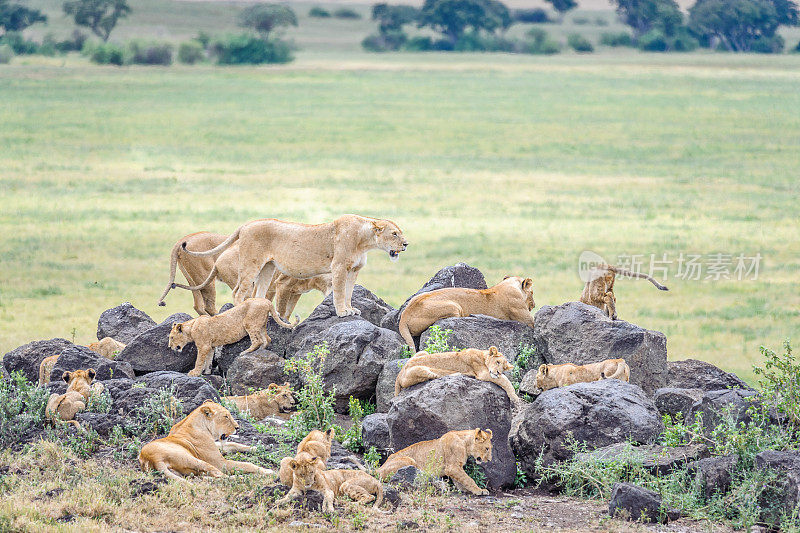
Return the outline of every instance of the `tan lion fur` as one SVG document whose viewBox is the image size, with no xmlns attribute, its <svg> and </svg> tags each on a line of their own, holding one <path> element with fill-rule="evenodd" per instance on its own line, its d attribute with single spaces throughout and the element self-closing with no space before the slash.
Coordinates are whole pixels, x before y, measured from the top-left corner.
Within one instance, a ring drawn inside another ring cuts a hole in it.
<svg viewBox="0 0 800 533">
<path fill-rule="evenodd" d="M 312 430 L 299 444 L 297 448 L 296 457 L 303 453 L 307 453 L 311 456 L 319 458 L 324 467 L 330 457 L 332 444 L 335 434 L 334 429 L 331 428 L 324 432 L 319 430 Z M 280 461 L 279 475 L 282 485 L 291 486 L 292 480 L 292 471 L 289 465 L 292 458 L 287 456 Z"/>
<path fill-rule="evenodd" d="M 49 356 L 42 360 L 39 366 L 39 385 L 42 386 L 50 383 L 50 377 L 60 355 L 59 354 Z"/>
<path fill-rule="evenodd" d="M 62 379 L 68 383 L 66 392 L 62 394 L 52 394 L 49 399 L 45 411 L 46 419 L 54 424 L 59 421 L 66 422 L 80 428 L 79 423 L 74 420 L 76 414 L 85 409 L 92 392 L 92 382 L 96 374 L 93 368 L 85 370 L 67 371 L 62 374 Z"/>
<path fill-rule="evenodd" d="M 271 302 L 263 298 L 251 298 L 223 313 L 213 316 L 204 315 L 182 323 L 173 323 L 169 336 L 169 347 L 178 352 L 191 342 L 195 342 L 198 353 L 195 367 L 189 372 L 189 376 L 198 376 L 202 373 L 209 373 L 211 369 L 213 348 L 240 341 L 245 335 L 249 335 L 252 345 L 240 354 L 250 353 L 261 347 L 267 347 L 271 340 L 265 329 L 270 316 L 281 326 L 289 329 L 293 326 L 283 321 L 274 309 Z"/>
<path fill-rule="evenodd" d="M 404 466 L 414 466 L 421 470 L 439 476 L 449 476 L 460 491 L 468 491 L 476 495 L 487 495 L 488 491 L 479 487 L 466 473 L 463 468 L 469 456 L 473 456 L 478 464 L 492 461 L 492 430 L 470 429 L 472 430 L 451 431 L 436 439 L 416 443 L 390 455 L 378 471 L 379 478 L 386 480 Z"/>
<path fill-rule="evenodd" d="M 301 452 L 294 458 L 289 459 L 288 466 L 292 474 L 290 491 L 282 498 L 276 502 L 278 506 L 288 502 L 294 497 L 302 494 L 309 490 L 315 490 L 324 494 L 323 511 L 330 513 L 334 512 L 334 501 L 336 497 L 346 496 L 364 505 L 374 501 L 373 509 L 377 510 L 383 501 L 383 490 L 381 482 L 374 478 L 364 471 L 343 469 L 325 470 L 324 464 L 321 459 L 306 452 Z"/>
<path fill-rule="evenodd" d="M 420 352 L 405 362 L 396 378 L 395 385 L 395 395 L 399 394 L 401 390 L 426 381 L 451 374 L 460 374 L 472 377 L 498 385 L 506 392 L 512 402 L 517 403 L 519 399 L 510 380 L 502 373 L 514 368 L 494 345 L 488 350 L 469 349 L 456 352 L 447 352 L 430 354 L 426 352 Z"/>
<path fill-rule="evenodd" d="M 296 306 L 298 301 L 302 295 L 313 290 L 319 290 L 325 297 L 332 292 L 332 274 L 324 274 L 305 279 L 298 279 L 276 271 L 266 295 L 267 300 L 274 300 L 276 309 L 285 320 L 289 319 Z"/>
<path fill-rule="evenodd" d="M 609 359 L 600 362 L 583 365 L 568 364 L 554 365 L 543 364 L 539 367 L 535 379 L 536 387 L 543 391 L 558 387 L 568 386 L 577 383 L 592 382 L 604 379 L 617 379 L 628 382 L 630 375 L 629 367 L 624 359 Z"/>
<path fill-rule="evenodd" d="M 282 273 L 295 278 L 304 279 L 331 272 L 335 307 L 338 316 L 349 316 L 361 313 L 351 305 L 352 293 L 358 273 L 366 263 L 367 252 L 373 249 L 383 249 L 394 260 L 408 245 L 399 227 L 391 221 L 355 215 L 343 215 L 332 222 L 312 225 L 269 219 L 256 220 L 239 227 L 231 236 L 218 246 L 205 252 L 188 252 L 198 256 L 212 256 L 220 253 L 235 243 L 239 246 L 239 267 L 238 286 L 234 299 L 236 305 L 252 296 L 261 297 L 265 296 L 276 269 Z M 214 280 L 210 274 L 202 284 L 189 289 L 194 290 L 201 289 Z"/>
<path fill-rule="evenodd" d="M 156 470 L 173 479 L 182 479 L 181 476 L 196 475 L 208 475 L 214 477 L 220 477 L 233 471 L 271 475 L 272 471 L 247 462 L 227 460 L 223 457 L 221 449 L 229 449 L 237 451 L 248 451 L 251 447 L 240 445 L 231 445 L 220 443 L 237 430 L 238 426 L 228 410 L 222 406 L 208 400 L 172 427 L 167 437 L 152 441 L 142 447 L 138 457 L 142 471 Z"/>
<path fill-rule="evenodd" d="M 126 345 L 110 337 L 105 337 L 99 341 L 91 343 L 87 346 L 88 349 L 103 356 L 104 358 L 112 359 L 122 351 L 126 346 Z"/>
<path fill-rule="evenodd" d="M 529 312 L 535 307 L 532 282 L 531 278 L 507 277 L 502 281 L 489 289 L 447 288 L 439 289 L 417 295 L 413 298 L 402 312 L 399 323 L 399 332 L 410 347 L 415 350 L 414 336 L 418 336 L 438 320 L 451 317 L 464 317 L 472 315 L 481 314 L 500 319 L 518 321 L 533 327 L 533 318 Z"/>
<path fill-rule="evenodd" d="M 590 273 L 590 280 L 586 283 L 579 301 L 598 308 L 613 320 L 617 320 L 616 304 L 616 300 L 614 292 L 614 286 L 615 278 L 617 274 L 624 276 L 634 277 L 648 280 L 656 286 L 659 290 L 668 291 L 667 287 L 662 285 L 649 275 L 634 272 L 614 266 L 608 265 L 602 265 L 593 269 Z"/>
<path fill-rule="evenodd" d="M 230 401 L 241 411 L 247 414 L 257 420 L 262 420 L 269 416 L 275 416 L 290 412 L 294 407 L 296 403 L 289 383 L 287 381 L 284 385 L 270 384 L 267 389 L 261 390 L 251 394 L 236 396 L 225 396 L 224 399 Z"/>
</svg>

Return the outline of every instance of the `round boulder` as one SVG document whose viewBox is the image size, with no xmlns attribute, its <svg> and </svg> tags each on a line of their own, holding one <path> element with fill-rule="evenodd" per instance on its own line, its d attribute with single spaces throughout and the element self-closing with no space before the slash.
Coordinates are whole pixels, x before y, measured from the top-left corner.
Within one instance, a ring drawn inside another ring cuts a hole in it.
<svg viewBox="0 0 800 533">
<path fill-rule="evenodd" d="M 283 370 L 285 360 L 271 351 L 260 349 L 236 358 L 227 373 L 227 381 L 230 387 L 232 394 L 237 395 L 247 394 L 251 391 L 265 389 L 272 383 L 282 384 L 290 380 Z"/>
<path fill-rule="evenodd" d="M 391 402 L 394 397 L 394 390 L 396 378 L 405 362 L 408 361 L 408 357 L 401 359 L 397 359 L 385 362 L 382 370 L 379 375 L 376 387 L 376 411 L 379 413 L 387 413 L 390 407 Z"/>
<path fill-rule="evenodd" d="M 47 340 L 34 341 L 16 348 L 3 356 L 2 363 L 6 373 L 17 371 L 21 372 L 27 380 L 34 383 L 38 383 L 39 375 L 39 368 L 42 361 L 47 357 L 60 354 L 68 348 L 76 346 L 71 342 L 61 338 L 54 338 Z"/>
<path fill-rule="evenodd" d="M 175 313 L 156 326 L 152 327 L 129 342 L 125 348 L 117 356 L 116 360 L 130 363 L 136 375 L 160 371 L 187 372 L 194 367 L 197 357 L 197 350 L 194 343 L 190 343 L 179 352 L 172 351 L 168 345 L 170 331 L 174 322 L 183 322 L 193 319 L 190 315 L 183 313 Z"/>
<path fill-rule="evenodd" d="M 752 390 L 746 383 L 734 374 L 726 372 L 709 363 L 693 359 L 688 359 L 679 361 L 671 361 L 667 363 L 668 372 L 666 386 L 671 388 L 696 389 L 707 392 L 716 390 L 738 388 Z"/>
<path fill-rule="evenodd" d="M 653 397 L 654 402 L 657 408 L 662 415 L 667 414 L 674 417 L 680 413 L 685 416 L 692 408 L 695 403 L 702 399 L 704 392 L 700 389 L 689 389 L 666 387 L 657 389 Z"/>
<path fill-rule="evenodd" d="M 374 446 L 379 453 L 388 454 L 391 449 L 391 442 L 387 418 L 387 414 L 383 413 L 375 413 L 364 417 L 362 424 L 362 438 L 364 445 L 364 449 L 367 450 Z"/>
<path fill-rule="evenodd" d="M 100 381 L 118 378 L 131 378 L 135 377 L 131 366 L 128 362 L 107 359 L 83 346 L 75 345 L 64 350 L 57 360 L 50 376 L 50 381 L 60 381 L 64 372 L 94 368 L 96 372 L 95 380 Z"/>
<path fill-rule="evenodd" d="M 106 337 L 110 337 L 126 345 L 137 336 L 157 325 L 154 320 L 144 312 L 136 308 L 130 302 L 126 302 L 118 306 L 104 311 L 99 317 L 97 329 L 97 338 L 100 340 Z"/>
</svg>

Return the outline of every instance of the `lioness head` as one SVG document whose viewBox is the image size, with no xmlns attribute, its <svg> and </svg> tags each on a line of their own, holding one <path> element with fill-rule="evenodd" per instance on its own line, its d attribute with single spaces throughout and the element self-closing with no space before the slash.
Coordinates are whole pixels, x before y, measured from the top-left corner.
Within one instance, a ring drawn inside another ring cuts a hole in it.
<svg viewBox="0 0 800 533">
<path fill-rule="evenodd" d="M 267 392 L 271 398 L 275 400 L 278 405 L 280 412 L 286 413 L 290 411 L 294 408 L 296 401 L 289 382 L 285 382 L 284 385 L 278 385 L 272 382 L 268 387 Z"/>
<path fill-rule="evenodd" d="M 557 380 L 549 371 L 550 369 L 548 364 L 542 364 L 539 368 L 536 375 L 535 382 L 536 388 L 542 391 L 545 391 L 559 386 Z"/>
<path fill-rule="evenodd" d="M 374 220 L 372 223 L 372 228 L 376 238 L 376 245 L 388 253 L 392 261 L 398 260 L 400 252 L 405 251 L 408 245 L 408 241 L 404 237 L 402 232 L 398 226 L 392 222 L 387 220 Z"/>
<path fill-rule="evenodd" d="M 301 452 L 288 463 L 293 473 L 293 481 L 295 486 L 299 486 L 300 490 L 307 490 L 313 486 L 316 478 L 317 470 L 324 470 L 324 464 L 321 458 L 313 456 L 306 452 Z"/>
<path fill-rule="evenodd" d="M 472 440 L 471 447 L 468 451 L 468 454 L 475 458 L 476 463 L 480 464 L 484 462 L 491 462 L 492 458 L 492 445 L 491 441 L 492 437 L 492 430 L 488 429 L 484 431 L 479 428 L 474 430 L 474 436 Z"/>
<path fill-rule="evenodd" d="M 522 291 L 524 300 L 529 311 L 533 310 L 535 307 L 535 303 L 533 295 L 533 283 L 531 278 L 524 278 L 516 276 L 505 276 L 502 281 L 513 280 L 508 282 L 517 286 Z"/>
<path fill-rule="evenodd" d="M 238 423 L 234 420 L 230 412 L 224 407 L 210 400 L 206 400 L 198 409 L 200 413 L 208 423 L 208 427 L 213 436 L 214 440 L 226 440 L 230 435 L 234 434 L 239 427 Z"/>
<path fill-rule="evenodd" d="M 184 328 L 184 323 L 173 323 L 169 336 L 169 348 L 175 351 L 180 351 L 188 344 L 193 341 L 191 336 Z"/>
<path fill-rule="evenodd" d="M 512 366 L 502 354 L 498 350 L 496 346 L 491 346 L 489 350 L 486 352 L 485 363 L 492 377 L 497 378 L 504 372 L 512 370 Z"/>
<path fill-rule="evenodd" d="M 95 369 L 90 368 L 85 370 L 65 371 L 62 375 L 62 379 L 68 384 L 67 391 L 88 389 L 96 375 Z"/>
</svg>

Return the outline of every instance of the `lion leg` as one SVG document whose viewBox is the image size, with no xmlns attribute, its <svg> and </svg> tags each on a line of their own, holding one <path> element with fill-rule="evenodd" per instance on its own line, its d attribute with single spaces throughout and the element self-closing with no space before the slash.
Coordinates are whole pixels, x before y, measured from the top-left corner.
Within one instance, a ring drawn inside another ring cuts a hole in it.
<svg viewBox="0 0 800 533">
<path fill-rule="evenodd" d="M 215 478 L 224 476 L 223 472 L 214 465 L 185 453 L 170 458 L 169 465 L 164 460 L 160 463 L 171 470 L 183 475 L 187 475 L 191 474 L 200 476 L 205 474 Z M 159 468 L 159 462 L 154 466 L 161 471 Z"/>
<path fill-rule="evenodd" d="M 211 316 L 213 316 L 217 314 L 216 306 L 215 302 L 216 298 L 216 288 L 214 282 L 200 290 L 204 304 L 205 313 Z"/>
<path fill-rule="evenodd" d="M 454 481 L 458 485 L 464 488 L 473 494 L 478 495 L 487 495 L 489 490 L 482 489 L 467 475 L 462 466 L 453 465 L 451 466 L 445 466 L 443 473 Z"/>
<path fill-rule="evenodd" d="M 198 346 L 198 353 L 195 366 L 188 374 L 190 376 L 199 376 L 205 371 L 207 367 L 210 368 L 211 364 L 211 359 L 213 359 L 213 348 L 209 345 L 204 345 L 202 346 Z"/>
<path fill-rule="evenodd" d="M 453 374 L 455 372 L 420 365 L 409 368 L 406 372 L 401 382 L 402 388 L 407 388 L 422 382 L 429 381 L 444 376 Z"/>
<path fill-rule="evenodd" d="M 250 347 L 239 353 L 242 355 L 253 352 L 262 346 L 265 346 L 264 332 L 261 326 L 252 327 L 248 330 L 248 326 L 245 326 L 251 341 Z"/>
<path fill-rule="evenodd" d="M 476 377 L 481 380 L 493 383 L 502 388 L 506 393 L 511 401 L 515 403 L 521 401 L 515 390 L 512 383 L 510 381 L 506 376 L 501 374 L 499 377 L 495 378 L 487 371 L 482 371 Z"/>
<path fill-rule="evenodd" d="M 247 445 L 231 442 L 224 441 L 226 442 L 217 441 L 215 443 L 217 447 L 221 453 L 242 452 L 248 452 L 252 451 L 252 447 Z"/>
<path fill-rule="evenodd" d="M 300 496 L 304 493 L 300 490 L 293 486 L 291 486 L 290 490 L 286 495 L 275 502 L 275 505 L 278 506 L 284 505 L 284 504 L 289 502 L 292 498 Z M 285 486 L 289 484 L 284 483 Z"/>
<path fill-rule="evenodd" d="M 279 476 L 281 484 L 291 487 L 293 482 L 293 473 L 289 465 L 289 464 L 293 457 L 286 457 L 281 459 L 279 469 Z"/>
<path fill-rule="evenodd" d="M 271 261 L 267 261 L 263 266 L 256 278 L 254 286 L 255 291 L 253 294 L 254 297 L 265 297 L 271 281 L 276 272 L 275 264 Z"/>
<path fill-rule="evenodd" d="M 366 505 L 374 500 L 377 497 L 365 488 L 358 484 L 358 482 L 354 480 L 347 480 L 340 487 L 340 492 L 355 501 L 363 505 Z"/>
<path fill-rule="evenodd" d="M 385 480 L 392 476 L 400 469 L 407 466 L 417 466 L 416 462 L 413 458 L 406 456 L 402 456 L 387 460 L 385 464 L 378 469 L 378 478 Z"/>
<path fill-rule="evenodd" d="M 234 305 L 239 305 L 246 299 L 255 295 L 256 285 L 257 279 L 262 270 L 264 264 L 263 260 L 258 257 L 249 257 L 250 254 L 246 254 L 244 249 L 240 245 L 240 253 L 239 274 L 237 286 L 234 292 Z"/>
<path fill-rule="evenodd" d="M 352 307 L 352 294 L 354 290 L 355 282 L 358 274 L 361 268 L 356 269 L 348 270 L 345 283 L 345 287 L 346 297 L 345 295 L 346 304 L 350 310 L 354 312 L 355 315 L 361 315 L 361 310 Z"/>
<path fill-rule="evenodd" d="M 279 314 L 285 321 L 289 321 L 290 317 L 296 306 L 301 296 L 301 293 L 294 293 L 279 302 L 279 307 L 277 310 Z"/>
<path fill-rule="evenodd" d="M 223 469 L 226 473 L 230 473 L 233 471 L 239 471 L 247 473 L 270 475 L 274 473 L 271 469 L 266 469 L 251 463 L 246 462 L 223 459 L 222 464 Z"/>
<path fill-rule="evenodd" d="M 331 513 L 335 512 L 334 506 L 334 502 L 335 494 L 333 490 L 329 488 L 324 489 L 323 512 Z"/>
<path fill-rule="evenodd" d="M 159 462 L 154 465 L 154 469 L 162 473 L 168 478 L 180 481 L 185 483 L 185 479 L 181 476 L 180 476 L 175 473 L 163 462 Z"/>
<path fill-rule="evenodd" d="M 349 303 L 346 299 L 346 285 L 347 271 L 344 266 L 336 266 L 333 271 L 333 302 L 338 317 L 350 316 L 354 314 L 349 308 Z"/>
</svg>

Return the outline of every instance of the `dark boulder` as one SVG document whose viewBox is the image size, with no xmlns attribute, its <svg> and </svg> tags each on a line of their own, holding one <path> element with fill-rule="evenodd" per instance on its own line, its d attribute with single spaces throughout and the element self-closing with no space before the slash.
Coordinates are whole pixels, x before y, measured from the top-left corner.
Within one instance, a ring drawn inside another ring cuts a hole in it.
<svg viewBox="0 0 800 533">
<path fill-rule="evenodd" d="M 535 463 L 541 451 L 545 465 L 571 458 L 573 453 L 567 446 L 571 439 L 585 443 L 592 449 L 627 441 L 642 444 L 652 443 L 663 429 L 661 418 L 653 403 L 638 386 L 614 379 L 610 379 L 589 383 L 582 383 L 543 392 L 535 401 L 516 413 L 512 425 L 509 441 L 524 471 L 535 476 Z"/>
<path fill-rule="evenodd" d="M 699 482 L 704 494 L 706 498 L 710 498 L 716 493 L 725 493 L 731 488 L 732 474 L 738 463 L 738 455 L 734 454 L 724 456 L 710 457 L 691 462 L 687 466 L 687 470 Z"/>
<path fill-rule="evenodd" d="M 690 412 L 694 404 L 702 399 L 704 391 L 700 389 L 686 389 L 680 388 L 666 387 L 656 390 L 653 399 L 656 407 L 662 415 L 667 414 L 674 417 L 680 413 L 684 416 Z"/>
<path fill-rule="evenodd" d="M 692 389 L 699 389 L 703 391 L 710 391 L 733 388 L 738 388 L 752 390 L 746 383 L 734 374 L 726 372 L 709 363 L 693 359 L 677 361 L 671 361 L 667 363 L 668 372 L 665 386 L 673 388 Z"/>
<path fill-rule="evenodd" d="M 461 375 L 450 375 L 419 384 L 403 390 L 393 401 L 387 417 L 392 447 L 396 451 L 421 441 L 435 439 L 450 431 L 481 428 L 492 430 L 492 461 L 479 466 L 485 473 L 489 486 L 496 489 L 513 485 L 516 472 L 515 458 L 508 444 L 508 436 L 511 425 L 511 403 L 506 393 L 497 385 Z"/>
<path fill-rule="evenodd" d="M 227 372 L 227 382 L 233 395 L 240 395 L 247 394 L 253 391 L 265 389 L 272 383 L 281 385 L 290 379 L 283 370 L 285 360 L 271 351 L 260 349 L 254 352 L 238 357 L 233 363 Z"/>
<path fill-rule="evenodd" d="M 124 427 L 125 423 L 124 417 L 114 413 L 104 413 L 88 412 L 84 411 L 77 414 L 75 418 L 81 425 L 85 429 L 91 429 L 95 431 L 101 436 L 106 437 L 110 435 L 115 426 L 119 426 Z"/>
<path fill-rule="evenodd" d="M 6 373 L 17 371 L 21 372 L 27 380 L 33 383 L 38 383 L 39 375 L 39 368 L 42 361 L 47 357 L 60 354 L 68 348 L 76 346 L 71 342 L 61 338 L 54 338 L 47 340 L 34 341 L 16 348 L 3 356 L 2 362 Z"/>
<path fill-rule="evenodd" d="M 647 470 L 654 475 L 665 475 L 681 467 L 691 461 L 695 461 L 708 456 L 709 452 L 705 445 L 699 444 L 672 447 L 653 444 L 648 445 L 632 446 L 626 442 L 606 446 L 589 452 L 578 454 L 575 458 L 580 461 L 585 462 L 624 464 L 636 465 Z"/>
<path fill-rule="evenodd" d="M 124 344 L 127 344 L 139 335 L 156 326 L 156 322 L 144 312 L 136 308 L 130 302 L 126 302 L 118 306 L 104 311 L 99 317 L 96 336 L 99 341 L 106 337 L 110 337 Z"/>
<path fill-rule="evenodd" d="M 214 363 L 218 368 L 222 375 L 226 375 L 234 363 L 240 356 L 241 352 L 247 349 L 251 346 L 251 341 L 249 335 L 245 334 L 243 338 L 237 342 L 219 347 L 215 349 L 214 358 Z M 283 327 L 277 324 L 271 316 L 267 323 L 267 333 L 271 339 L 271 341 L 266 350 L 275 354 L 281 357 L 285 357 L 287 344 L 292 334 L 292 329 Z M 257 351 L 263 351 L 262 348 Z"/>
<path fill-rule="evenodd" d="M 140 375 L 158 371 L 187 372 L 194 368 L 197 357 L 197 350 L 194 343 L 190 343 L 179 352 L 172 351 L 168 345 L 170 331 L 174 322 L 184 322 L 191 319 L 190 315 L 183 313 L 178 313 L 172 315 L 159 324 L 142 333 L 128 343 L 125 349 L 117 356 L 116 360 L 130 363 L 136 375 Z"/>
<path fill-rule="evenodd" d="M 415 467 L 410 465 L 399 469 L 390 479 L 389 483 L 398 485 L 403 488 L 413 488 L 416 479 L 420 472 L 420 470 Z"/>
<path fill-rule="evenodd" d="M 374 446 L 378 452 L 387 456 L 391 449 L 391 441 L 386 413 L 375 413 L 365 417 L 362 422 L 362 438 L 365 451 Z"/>
<path fill-rule="evenodd" d="M 388 412 L 391 402 L 394 397 L 394 390 L 396 378 L 399 373 L 402 366 L 408 359 L 404 358 L 402 359 L 396 359 L 385 362 L 383 368 L 380 372 L 376 386 L 376 411 L 380 413 L 384 413 Z"/>
<path fill-rule="evenodd" d="M 144 383 L 146 387 L 154 390 L 165 389 L 174 390 L 174 396 L 182 402 L 184 414 L 187 414 L 199 406 L 206 400 L 220 401 L 219 395 L 213 386 L 200 377 L 193 377 L 183 374 L 165 371 L 161 371 L 148 374 L 137 378 L 137 383 Z"/>
<path fill-rule="evenodd" d="M 96 372 L 95 380 L 100 381 L 118 378 L 134 378 L 134 373 L 130 364 L 123 361 L 111 360 L 101 356 L 85 347 L 76 345 L 65 349 L 58 359 L 50 375 L 51 381 L 60 381 L 64 372 L 94 368 Z"/>
<path fill-rule="evenodd" d="M 647 330 L 622 320 L 612 320 L 599 309 L 579 302 L 571 302 L 556 306 L 544 306 L 535 315 L 534 333 L 536 340 L 536 354 L 550 364 L 561 364 L 565 363 L 584 364 L 616 358 L 624 358 L 631 370 L 630 383 L 640 386 L 646 393 L 652 395 L 657 389 L 665 386 L 667 375 L 667 361 L 666 338 L 661 332 Z"/>
<path fill-rule="evenodd" d="M 677 520 L 680 516 L 680 512 L 673 510 L 667 510 L 662 507 L 662 498 L 658 493 L 630 483 L 615 483 L 612 489 L 611 499 L 609 505 L 609 515 L 613 517 L 623 517 L 629 520 L 656 523 L 665 523 L 670 520 Z"/>
<path fill-rule="evenodd" d="M 686 414 L 686 420 L 693 422 L 697 413 L 702 413 L 702 419 L 705 433 L 709 435 L 720 423 L 724 416 L 731 416 L 738 427 L 739 423 L 747 423 L 751 420 L 749 409 L 753 404 L 752 400 L 756 395 L 756 391 L 741 389 L 723 389 L 708 392 L 697 402 L 693 406 Z"/>
</svg>

